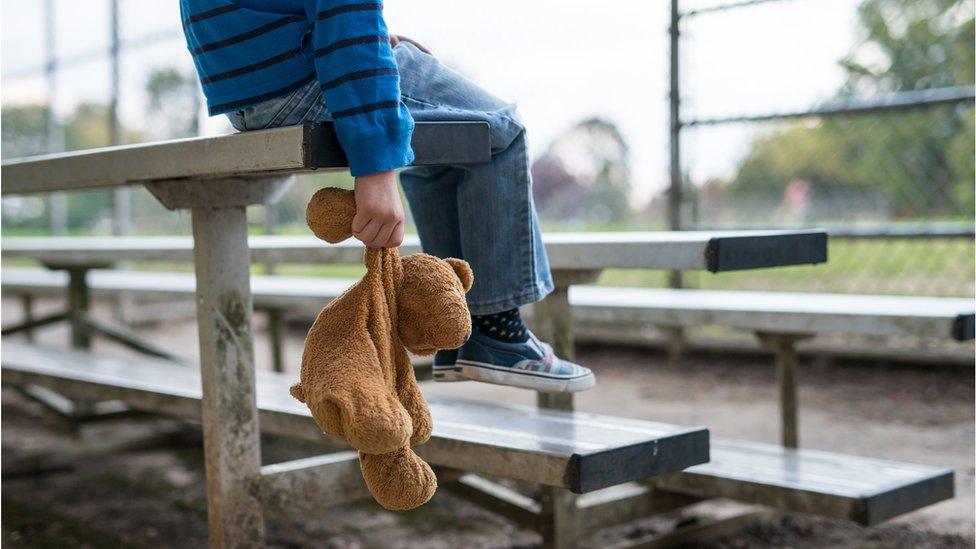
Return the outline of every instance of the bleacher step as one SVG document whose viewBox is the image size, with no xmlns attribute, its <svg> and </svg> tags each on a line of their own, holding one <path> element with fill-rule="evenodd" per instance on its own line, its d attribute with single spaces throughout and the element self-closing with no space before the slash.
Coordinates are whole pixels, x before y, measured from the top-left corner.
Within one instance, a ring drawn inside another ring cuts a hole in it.
<svg viewBox="0 0 976 549">
<path fill-rule="evenodd" d="M 435 427 L 431 440 L 416 451 L 434 465 L 563 487 L 581 493 L 680 470 L 708 461 L 708 430 L 696 427 L 688 428 L 647 421 L 578 412 L 566 412 L 437 396 L 429 399 Z M 201 391 L 199 371 L 156 359 L 137 357 L 116 358 L 77 351 L 44 347 L 11 339 L 3 341 L 2 367 L 5 384 L 39 384 L 74 398 L 101 400 L 119 399 L 134 408 L 188 418 L 199 418 Z M 311 419 L 308 408 L 290 396 L 288 388 L 296 376 L 262 371 L 257 372 L 257 400 L 262 431 L 320 441 L 325 437 Z"/>
</svg>

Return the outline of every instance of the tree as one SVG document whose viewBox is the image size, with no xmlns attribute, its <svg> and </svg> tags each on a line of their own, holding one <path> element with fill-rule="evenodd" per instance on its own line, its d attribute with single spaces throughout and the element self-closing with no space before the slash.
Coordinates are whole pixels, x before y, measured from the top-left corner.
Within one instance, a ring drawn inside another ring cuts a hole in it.
<svg viewBox="0 0 976 549">
<path fill-rule="evenodd" d="M 154 113 L 153 124 L 149 129 L 155 139 L 169 139 L 198 135 L 198 117 L 199 103 L 197 91 L 198 87 L 195 76 L 184 74 L 175 68 L 160 68 L 153 71 L 147 80 L 146 89 L 150 111 Z"/>
<path fill-rule="evenodd" d="M 13 158 L 41 154 L 47 151 L 46 121 L 47 113 L 46 105 L 30 105 L 22 107 L 11 107 L 3 106 L 1 118 L 2 118 L 2 150 L 4 158 Z"/>
<path fill-rule="evenodd" d="M 5 157 L 29 156 L 48 152 L 45 120 L 47 107 L 43 105 L 5 106 L 2 112 L 3 119 L 2 130 L 3 153 Z M 78 104 L 73 112 L 61 121 L 65 150 L 77 150 L 103 147 L 109 145 L 108 110 L 106 105 L 85 102 Z M 68 203 L 68 227 L 90 229 L 108 225 L 111 202 L 110 191 L 99 191 L 71 193 Z M 4 227 L 16 227 L 24 229 L 41 230 L 50 226 L 46 210 L 32 207 L 24 208 L 22 200 L 5 200 L 4 212 L 13 215 L 4 217 Z M 139 133 L 127 128 L 122 128 L 127 141 L 138 141 L 142 138 Z"/>
<path fill-rule="evenodd" d="M 580 220 L 599 224 L 618 223 L 628 219 L 630 212 L 628 197 L 630 190 L 629 148 L 616 126 L 612 122 L 599 118 L 591 118 L 579 122 L 554 140 L 532 167 L 535 200 L 543 217 L 560 220 Z"/>
<path fill-rule="evenodd" d="M 811 123 L 797 123 L 757 137 L 738 168 L 729 190 L 736 202 L 756 204 L 779 199 L 789 182 L 801 179 L 809 182 L 822 214 L 836 219 L 864 214 L 866 208 L 886 216 L 973 216 L 973 107 L 934 106 L 893 113 L 824 117 Z M 974 21 L 972 4 L 966 0 L 865 0 L 857 12 L 864 37 L 858 47 L 840 62 L 848 77 L 836 97 L 841 100 L 855 95 L 974 84 Z"/>
</svg>

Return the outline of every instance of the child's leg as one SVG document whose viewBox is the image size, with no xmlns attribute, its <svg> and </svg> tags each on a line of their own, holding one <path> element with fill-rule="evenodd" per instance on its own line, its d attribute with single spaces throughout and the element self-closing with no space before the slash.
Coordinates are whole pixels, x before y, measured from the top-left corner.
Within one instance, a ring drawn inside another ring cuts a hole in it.
<svg viewBox="0 0 976 549">
<path fill-rule="evenodd" d="M 551 348 L 534 337 L 522 324 L 517 307 L 539 301 L 554 288 L 534 206 L 524 127 L 511 104 L 506 104 L 409 44 L 401 44 L 393 50 L 399 66 L 402 97 L 416 121 L 486 121 L 491 127 L 492 159 L 486 164 L 469 167 L 406 169 L 401 173 L 401 180 L 425 250 L 435 255 L 461 257 L 471 264 L 476 279 L 467 297 L 475 328 L 469 341 L 457 351 L 442 351 L 435 356 L 434 379 L 444 381 L 475 380 L 553 392 L 584 390 L 594 385 L 594 375 L 586 368 L 554 357 Z"/>
<path fill-rule="evenodd" d="M 470 263 L 475 274 L 475 283 L 467 295 L 471 313 L 477 315 L 496 313 L 539 301 L 552 290 L 552 281 L 533 201 L 524 128 L 517 116 L 514 107 L 496 98 L 408 43 L 394 49 L 400 71 L 402 97 L 417 121 L 482 120 L 491 125 L 492 160 L 484 165 L 462 168 L 407 169 L 402 172 L 401 180 L 425 250 L 435 255 L 461 257 Z"/>
</svg>

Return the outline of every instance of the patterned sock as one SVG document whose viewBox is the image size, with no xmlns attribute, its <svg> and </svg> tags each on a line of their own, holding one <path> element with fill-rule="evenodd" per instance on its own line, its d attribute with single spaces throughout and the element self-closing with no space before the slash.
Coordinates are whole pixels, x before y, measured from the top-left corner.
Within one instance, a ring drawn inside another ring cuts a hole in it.
<svg viewBox="0 0 976 549">
<path fill-rule="evenodd" d="M 505 342 L 524 342 L 528 340 L 528 329 L 520 317 L 519 308 L 488 315 L 472 315 L 472 321 L 476 328 L 483 334 L 494 339 Z"/>
</svg>

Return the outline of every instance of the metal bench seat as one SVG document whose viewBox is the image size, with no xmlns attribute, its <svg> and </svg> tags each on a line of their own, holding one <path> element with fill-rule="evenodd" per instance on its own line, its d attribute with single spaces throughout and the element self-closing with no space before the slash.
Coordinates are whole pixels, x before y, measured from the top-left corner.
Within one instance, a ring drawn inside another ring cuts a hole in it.
<svg viewBox="0 0 976 549">
<path fill-rule="evenodd" d="M 328 302 L 339 295 L 356 281 L 352 279 L 338 279 L 318 277 L 278 276 L 257 275 L 251 277 L 251 288 L 254 305 L 259 308 L 299 309 L 314 315 Z M 124 292 L 157 296 L 186 298 L 195 295 L 196 283 L 193 273 L 95 269 L 88 272 L 86 278 L 87 286 L 95 297 L 113 297 Z M 0 285 L 4 292 L 16 294 L 47 295 L 63 296 L 69 282 L 68 272 L 42 269 L 13 267 L 3 269 L 0 275 Z"/>
<path fill-rule="evenodd" d="M 5 180 L 2 195 L 35 193 L 181 180 L 223 180 L 235 178 L 266 178 L 321 169 L 347 169 L 348 161 L 338 141 L 331 122 L 327 122 L 216 136 L 199 137 L 161 142 L 103 148 L 7 160 L 3 162 L 2 173 Z M 415 155 L 414 166 L 482 164 L 490 159 L 490 130 L 487 122 L 417 122 L 410 142 Z"/>
<path fill-rule="evenodd" d="M 602 322 L 641 324 L 675 328 L 714 325 L 754 331 L 764 345 L 775 353 L 779 380 L 782 442 L 785 447 L 799 447 L 797 379 L 798 362 L 796 348 L 797 342 L 821 334 L 837 334 L 903 337 L 909 336 L 934 337 L 962 341 L 973 340 L 976 303 L 971 298 L 822 294 L 806 293 L 620 288 L 578 285 L 569 289 L 568 299 L 576 319 L 592 325 Z"/>
<path fill-rule="evenodd" d="M 954 475 L 951 469 L 941 468 L 804 449 L 790 449 L 775 445 L 712 438 L 710 463 L 693 467 L 681 473 L 656 479 L 653 483 L 658 488 L 702 498 L 724 497 L 750 503 L 757 503 L 783 510 L 821 515 L 850 520 L 866 525 L 872 525 L 953 497 L 954 493 Z"/>
<path fill-rule="evenodd" d="M 435 428 L 431 440 L 416 451 L 434 465 L 563 487 L 578 494 L 684 469 L 708 461 L 708 431 L 703 428 L 687 428 L 646 421 L 577 412 L 568 412 L 440 397 L 430 399 Z M 72 398 L 122 401 L 134 409 L 194 419 L 200 418 L 201 383 L 199 371 L 152 358 L 115 358 L 74 350 L 57 349 L 5 339 L 2 362 L 4 384 L 37 384 Z M 257 375 L 257 403 L 262 431 L 322 442 L 324 436 L 312 420 L 308 408 L 291 397 L 287 388 L 296 380 L 290 375 L 259 371 Z"/>
<path fill-rule="evenodd" d="M 960 341 L 973 339 L 976 302 L 970 298 L 957 298 L 803 293 L 624 288 L 593 286 L 575 286 L 570 289 L 570 301 L 581 320 L 598 320 L 633 321 L 666 326 L 691 326 L 716 325 L 758 331 L 802 333 L 833 333 L 896 336 L 921 336 L 938 337 Z"/>
<path fill-rule="evenodd" d="M 668 231 L 565 233 L 544 233 L 543 239 L 551 267 L 555 272 L 564 271 L 598 271 L 609 268 L 706 270 L 716 272 L 825 262 L 827 234 L 822 230 L 750 230 L 746 231 Z M 129 237 L 16 237 L 2 239 L 2 253 L 8 257 L 26 258 L 43 263 L 61 265 L 103 265 L 123 261 L 193 262 L 193 240 L 189 237 L 155 236 Z M 260 263 L 327 264 L 358 264 L 362 262 L 363 245 L 352 238 L 339 244 L 329 245 L 310 235 L 257 235 L 248 238 L 251 260 Z M 419 240 L 415 235 L 407 235 L 400 249 L 402 255 L 421 251 Z"/>
<path fill-rule="evenodd" d="M 959 340 L 973 339 L 976 302 L 967 298 L 824 294 L 773 292 L 688 290 L 594 286 L 573 286 L 568 290 L 575 317 L 581 321 L 633 322 L 669 326 L 718 325 L 749 330 L 798 333 L 835 333 L 894 336 L 928 336 Z M 293 307 L 308 304 L 309 299 L 331 300 L 352 284 L 355 280 L 312 277 L 256 275 L 251 278 L 252 295 L 256 306 Z M 192 273 L 103 270 L 95 269 L 87 274 L 87 284 L 95 295 L 112 295 L 123 291 L 181 295 L 195 293 L 195 280 Z M 67 272 L 15 267 L 2 270 L 2 288 L 9 292 L 61 293 L 68 283 Z"/>
<path fill-rule="evenodd" d="M 840 518 L 872 525 L 953 497 L 953 470 L 810 450 L 795 450 L 773 445 L 709 438 L 706 429 L 677 427 L 648 421 L 474 401 L 440 396 L 429 399 L 436 426 L 431 440 L 416 450 L 433 465 L 564 487 L 581 494 L 650 478 L 655 490 L 703 499 L 721 497 L 765 505 L 778 509 Z M 134 409 L 192 419 L 200 418 L 200 387 L 198 371 L 151 358 L 115 358 L 6 340 L 2 361 L 4 384 L 40 384 L 72 398 L 123 401 Z M 288 394 L 292 376 L 259 370 L 257 374 L 257 404 L 262 432 L 322 442 L 324 436 L 310 419 L 308 409 Z M 359 474 L 351 464 L 356 454 L 339 453 L 263 467 L 268 482 L 286 485 L 279 477 L 307 466 L 326 466 L 334 470 L 328 475 L 317 474 L 334 505 L 367 496 L 362 486 L 337 477 Z M 283 498 L 281 490 L 266 490 L 267 498 Z M 346 487 L 343 494 L 329 484 Z"/>
</svg>

